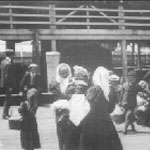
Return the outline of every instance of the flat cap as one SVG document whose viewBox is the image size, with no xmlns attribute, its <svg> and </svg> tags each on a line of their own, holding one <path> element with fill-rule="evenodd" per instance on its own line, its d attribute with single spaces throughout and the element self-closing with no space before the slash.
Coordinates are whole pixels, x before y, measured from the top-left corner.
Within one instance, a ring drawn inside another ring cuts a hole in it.
<svg viewBox="0 0 150 150">
<path fill-rule="evenodd" d="M 29 69 L 34 67 L 34 68 L 38 67 L 38 65 L 33 63 L 31 63 L 28 68 L 29 68 Z"/>
</svg>

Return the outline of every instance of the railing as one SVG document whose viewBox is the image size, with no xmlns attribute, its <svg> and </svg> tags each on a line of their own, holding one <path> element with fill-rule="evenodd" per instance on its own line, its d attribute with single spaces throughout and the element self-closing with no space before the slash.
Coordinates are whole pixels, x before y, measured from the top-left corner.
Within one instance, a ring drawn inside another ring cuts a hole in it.
<svg viewBox="0 0 150 150">
<path fill-rule="evenodd" d="M 80 7 L 76 8 L 58 8 L 53 5 L 45 6 L 26 6 L 5 5 L 0 5 L 0 28 L 12 28 L 10 29 L 23 28 L 27 29 L 36 28 L 40 28 L 65 29 L 63 28 L 72 29 L 86 29 L 118 29 L 122 27 L 126 29 L 140 29 L 144 30 L 146 29 L 150 29 L 150 10 L 129 10 L 118 7 L 118 9 L 109 9 L 96 8 L 96 7 L 92 5 L 88 6 L 82 5 Z"/>
<path fill-rule="evenodd" d="M 135 56 L 129 55 L 127 55 L 127 62 L 128 66 L 133 66 L 137 67 L 138 65 L 138 55 L 133 55 Z M 114 67 L 121 67 L 122 65 L 122 56 L 120 55 L 113 55 L 112 58 L 112 63 Z M 150 56 L 148 55 L 140 55 L 141 63 L 143 68 L 149 66 L 150 68 L 149 63 L 150 65 Z"/>
<path fill-rule="evenodd" d="M 17 63 L 28 64 L 32 63 L 32 57 L 14 57 L 14 63 Z"/>
</svg>

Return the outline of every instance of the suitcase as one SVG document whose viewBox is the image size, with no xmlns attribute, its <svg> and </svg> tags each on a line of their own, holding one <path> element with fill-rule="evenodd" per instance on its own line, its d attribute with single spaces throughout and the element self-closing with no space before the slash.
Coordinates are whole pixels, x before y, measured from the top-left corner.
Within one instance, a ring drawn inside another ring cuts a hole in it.
<svg viewBox="0 0 150 150">
<path fill-rule="evenodd" d="M 9 129 L 18 130 L 22 129 L 21 128 L 21 118 L 9 118 L 8 123 L 9 121 Z"/>
</svg>

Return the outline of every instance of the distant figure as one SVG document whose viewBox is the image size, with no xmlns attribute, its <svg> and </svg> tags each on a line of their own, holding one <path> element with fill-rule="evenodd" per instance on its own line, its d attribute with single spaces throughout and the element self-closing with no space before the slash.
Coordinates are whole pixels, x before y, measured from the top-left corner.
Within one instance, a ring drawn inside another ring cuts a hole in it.
<svg viewBox="0 0 150 150">
<path fill-rule="evenodd" d="M 4 89 L 6 96 L 4 103 L 3 115 L 3 119 L 8 119 L 9 117 L 9 110 L 11 103 L 11 95 L 16 87 L 15 75 L 14 68 L 13 58 L 14 56 L 14 51 L 12 50 L 7 50 L 6 53 L 6 57 L 3 61 L 2 59 L 1 66 L 1 84 L 0 84 L 3 89 Z"/>
<path fill-rule="evenodd" d="M 137 79 L 137 75 L 135 71 L 130 71 L 128 74 L 128 81 L 123 84 L 122 95 L 122 100 L 121 105 L 125 108 L 126 112 L 125 117 L 125 125 L 123 133 L 126 134 L 127 134 L 129 125 L 131 125 L 131 128 L 133 132 L 137 131 L 135 129 L 134 122 L 135 120 L 134 115 L 134 111 L 137 106 L 137 99 L 136 99 L 138 92 L 144 92 L 144 89 L 138 84 Z"/>
<path fill-rule="evenodd" d="M 90 111 L 87 115 L 83 120 L 81 125 L 82 127 L 81 135 L 80 144 L 79 150 L 122 150 L 123 148 L 116 130 L 110 117 L 109 112 L 109 95 L 110 91 L 109 84 L 109 72 L 106 68 L 102 67 L 98 67 L 94 73 L 93 77 L 93 81 L 94 85 L 89 88 L 87 92 L 86 97 L 90 104 Z"/>
<path fill-rule="evenodd" d="M 38 66 L 35 64 L 30 64 L 29 67 L 29 72 L 26 73 L 23 78 L 21 82 L 20 88 L 21 86 L 21 91 L 20 95 L 21 94 L 25 93 L 26 97 L 29 102 L 30 106 L 30 111 L 32 111 L 35 115 L 39 104 L 38 99 L 39 101 L 39 97 L 41 93 L 41 78 L 37 71 L 38 71 Z"/>
<path fill-rule="evenodd" d="M 22 117 L 21 124 L 20 136 L 21 144 L 22 148 L 26 150 L 34 150 L 35 148 L 37 149 L 41 147 L 40 145 L 40 141 L 39 137 L 38 130 L 37 122 L 35 116 L 29 109 L 29 105 L 28 101 L 24 101 L 26 102 L 21 102 L 19 110 L 18 110 Z"/>
</svg>

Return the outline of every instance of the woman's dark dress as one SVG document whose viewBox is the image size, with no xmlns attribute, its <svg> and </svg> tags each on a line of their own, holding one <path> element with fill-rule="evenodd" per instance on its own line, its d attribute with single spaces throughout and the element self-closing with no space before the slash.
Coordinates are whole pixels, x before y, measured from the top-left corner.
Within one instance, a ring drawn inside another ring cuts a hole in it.
<svg viewBox="0 0 150 150">
<path fill-rule="evenodd" d="M 88 91 L 86 96 L 90 104 L 91 108 L 90 112 L 89 113 L 84 119 L 82 122 L 81 142 L 80 145 L 79 150 L 123 150 L 122 145 L 116 130 L 110 118 L 109 113 L 108 103 L 104 97 L 103 93 L 100 87 L 98 86 L 92 86 Z"/>
<path fill-rule="evenodd" d="M 20 135 L 22 148 L 26 149 L 27 150 L 33 150 L 35 148 L 40 148 L 40 143 L 39 136 L 38 132 L 36 119 L 35 116 L 32 112 L 27 111 L 23 113 L 23 119 L 21 123 L 21 131 Z"/>
<path fill-rule="evenodd" d="M 68 150 L 68 148 L 68 147 L 70 148 L 69 142 L 68 141 L 68 132 L 69 134 L 72 130 L 71 131 L 72 125 L 70 124 L 68 113 L 69 113 L 68 110 L 64 109 L 57 109 L 56 112 L 56 126 L 58 138 L 59 146 L 59 150 Z M 65 93 L 61 93 L 60 86 L 61 85 L 57 82 L 54 82 L 51 86 L 50 84 L 49 91 L 56 94 L 55 95 L 54 101 L 56 101 L 60 99 L 65 99 L 69 100 L 71 96 L 74 92 L 74 85 L 72 84 L 68 85 L 68 86 Z M 71 149 L 69 149 L 69 150 L 73 150 Z"/>
</svg>

